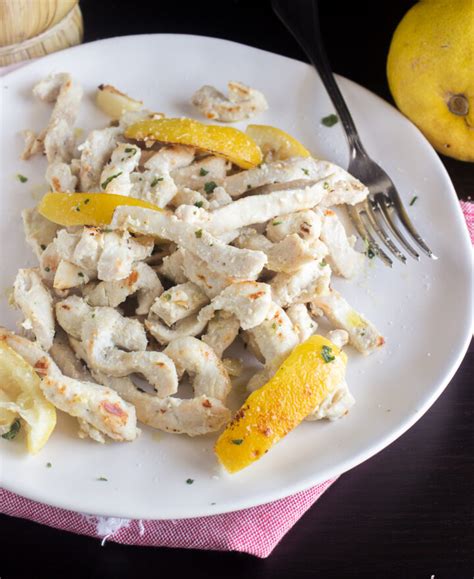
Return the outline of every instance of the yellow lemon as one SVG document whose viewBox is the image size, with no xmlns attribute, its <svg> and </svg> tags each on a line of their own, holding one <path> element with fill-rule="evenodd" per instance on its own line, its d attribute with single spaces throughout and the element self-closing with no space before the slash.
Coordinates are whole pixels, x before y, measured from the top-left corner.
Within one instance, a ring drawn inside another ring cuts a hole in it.
<svg viewBox="0 0 474 579">
<path fill-rule="evenodd" d="M 59 193 L 51 192 L 44 195 L 38 206 L 38 210 L 41 215 L 51 221 L 63 226 L 74 226 L 78 225 L 101 226 L 110 223 L 116 208 L 123 205 L 136 206 L 152 209 L 158 211 L 162 211 L 159 207 L 142 200 L 120 195 L 101 193 Z"/>
<path fill-rule="evenodd" d="M 396 30 L 391 43 L 387 64 L 387 73 L 390 89 L 398 108 L 418 126 L 437 151 L 460 160 L 474 162 L 474 4 L 472 0 L 422 0 L 413 6 L 404 17 Z"/>
<path fill-rule="evenodd" d="M 296 347 L 278 369 L 274 376 L 263 386 L 251 394 L 216 442 L 215 451 L 220 462 L 229 472 L 234 473 L 248 466 L 263 456 L 276 443 L 293 429 L 331 393 L 344 378 L 347 356 L 330 341 L 319 335 L 315 335 Z"/>
<path fill-rule="evenodd" d="M 33 368 L 23 358 L 7 345 L 5 341 L 0 340 L 0 427 L 4 438 L 13 438 L 20 427 L 17 415 L 25 421 L 27 448 L 30 453 L 35 454 L 45 445 L 56 425 L 56 408 L 45 398 L 40 386 L 40 380 Z"/>
<path fill-rule="evenodd" d="M 272 160 L 284 160 L 293 157 L 309 157 L 310 153 L 299 141 L 281 129 L 272 126 L 264 125 L 248 125 L 246 132 L 257 144 L 266 158 L 269 154 Z"/>
<path fill-rule="evenodd" d="M 153 140 L 165 143 L 186 145 L 198 148 L 218 156 L 224 157 L 243 169 L 255 167 L 262 162 L 262 153 L 254 140 L 238 129 L 231 127 L 215 125 L 207 125 L 192 119 L 184 118 L 165 118 L 161 119 L 149 120 L 139 122 L 127 128 L 124 135 L 130 139 L 149 141 Z"/>
</svg>

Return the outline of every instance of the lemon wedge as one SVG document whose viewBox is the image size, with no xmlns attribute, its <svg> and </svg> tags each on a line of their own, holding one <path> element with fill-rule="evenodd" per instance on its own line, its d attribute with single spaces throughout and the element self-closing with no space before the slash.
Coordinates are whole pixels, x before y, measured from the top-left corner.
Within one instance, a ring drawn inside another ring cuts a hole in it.
<svg viewBox="0 0 474 579">
<path fill-rule="evenodd" d="M 7 345 L 5 341 L 0 341 L 0 426 L 4 438 L 13 438 L 19 427 L 17 419 L 18 415 L 22 418 L 26 426 L 26 437 L 28 453 L 35 454 L 45 445 L 56 425 L 56 408 L 45 398 L 40 386 L 40 379 L 32 367 L 23 358 Z"/>
<path fill-rule="evenodd" d="M 116 207 L 125 205 L 142 207 L 160 211 L 160 208 L 148 202 L 142 200 L 120 195 L 101 193 L 59 193 L 51 192 L 44 195 L 38 206 L 39 213 L 48 220 L 63 226 L 72 226 L 79 225 L 100 226 L 110 224 Z"/>
<path fill-rule="evenodd" d="M 243 132 L 233 127 L 204 124 L 192 119 L 184 118 L 163 118 L 152 120 L 145 120 L 132 125 L 126 129 L 125 134 L 127 138 L 142 141 L 156 140 L 163 143 L 178 144 L 195 147 L 218 156 L 224 157 L 241 168 L 246 169 L 259 165 L 262 161 L 262 155 L 259 148 L 252 138 Z"/>
<path fill-rule="evenodd" d="M 281 365 L 273 377 L 263 386 L 250 395 L 216 442 L 215 451 L 220 462 L 230 473 L 234 473 L 248 466 L 263 456 L 276 443 L 293 429 L 331 393 L 344 378 L 347 359 L 346 354 L 324 337 L 315 335 L 296 347 Z"/>
<path fill-rule="evenodd" d="M 293 157 L 307 157 L 311 156 L 309 151 L 296 139 L 281 129 L 267 125 L 256 125 L 250 124 L 246 130 L 246 134 L 256 142 L 265 157 L 270 154 L 273 160 L 284 160 Z"/>
</svg>

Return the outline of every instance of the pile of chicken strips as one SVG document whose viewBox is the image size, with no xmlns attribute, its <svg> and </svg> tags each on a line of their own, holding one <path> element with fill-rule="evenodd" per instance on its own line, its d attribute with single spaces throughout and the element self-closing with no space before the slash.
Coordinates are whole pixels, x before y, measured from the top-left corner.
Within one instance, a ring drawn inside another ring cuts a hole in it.
<svg viewBox="0 0 474 579">
<path fill-rule="evenodd" d="M 215 450 L 220 461 L 232 472 L 250 464 L 303 420 L 337 419 L 346 415 L 355 402 L 345 379 L 346 343 L 365 356 L 380 348 L 385 341 L 371 322 L 331 286 L 332 276 L 355 278 L 369 257 L 355 248 L 356 238 L 348 235 L 333 207 L 357 204 L 365 199 L 369 190 L 343 169 L 327 161 L 313 158 L 300 142 L 276 127 L 250 124 L 244 133 L 230 124 L 262 113 L 268 106 L 264 94 L 239 82 L 229 82 L 227 96 L 212 86 L 203 86 L 192 97 L 197 119 L 173 118 L 146 109 L 143 104 L 109 85 L 101 85 L 95 95 L 87 95 L 68 73 L 59 73 L 41 80 L 33 88 L 34 96 L 52 109 L 49 123 L 42 132 L 25 131 L 24 160 L 37 154 L 47 157 L 46 180 L 50 190 L 36 207 L 22 211 L 26 240 L 38 259 L 37 267 L 19 270 L 14 282 L 13 301 L 24 317 L 16 333 L 1 328 L 0 373 L 6 386 L 0 386 L 0 428 L 3 438 L 11 438 L 12 428 L 25 428 L 30 452 L 38 452 L 54 430 L 57 409 L 77 419 L 79 436 L 99 441 L 132 441 L 140 435 L 139 424 L 163 431 L 194 436 L 221 431 Z M 225 355 L 235 341 L 260 363 L 247 385 L 247 399 L 237 413 L 225 402 L 244 366 L 242 359 Z M 82 98 L 95 98 L 98 106 L 111 117 L 103 126 L 81 136 L 75 125 Z M 194 397 L 180 397 L 180 385 L 185 380 L 191 384 Z M 323 319 L 330 331 L 318 332 L 318 323 Z"/>
</svg>

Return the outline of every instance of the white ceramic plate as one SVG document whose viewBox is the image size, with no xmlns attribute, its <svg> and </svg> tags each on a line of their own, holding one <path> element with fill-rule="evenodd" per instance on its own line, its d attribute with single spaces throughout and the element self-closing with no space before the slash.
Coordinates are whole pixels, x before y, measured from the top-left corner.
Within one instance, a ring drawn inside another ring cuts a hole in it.
<svg viewBox="0 0 474 579">
<path fill-rule="evenodd" d="M 27 456 L 24 445 L 0 440 L 2 486 L 34 500 L 83 512 L 132 518 L 182 518 L 230 511 L 268 502 L 291 494 L 346 471 L 380 451 L 408 429 L 431 406 L 457 370 L 466 349 L 471 329 L 471 247 L 453 186 L 438 157 L 419 131 L 386 102 L 354 83 L 340 77 L 339 83 L 368 151 L 390 173 L 406 203 L 416 194 L 419 201 L 409 210 L 413 220 L 440 259 L 434 262 L 422 257 L 420 263 L 397 264 L 391 271 L 375 260 L 357 281 L 336 283 L 345 296 L 377 325 L 388 340 L 383 351 L 366 359 L 351 351 L 347 379 L 358 403 L 347 417 L 337 422 L 304 423 L 254 466 L 232 477 L 219 472 L 212 449 L 215 436 L 198 439 L 155 433 L 145 427 L 139 440 L 130 444 L 98 444 L 76 438 L 74 420 L 62 415 L 52 438 L 38 456 Z M 7 306 L 6 294 L 18 268 L 36 263 L 23 238 L 20 209 L 33 205 L 44 190 L 45 159 L 19 162 L 22 141 L 17 132 L 25 128 L 42 129 L 49 118 L 50 106 L 33 101 L 31 86 L 50 72 L 69 71 L 86 89 L 78 126 L 86 130 L 106 124 L 107 120 L 92 104 L 96 85 L 109 82 L 144 102 L 151 109 L 166 112 L 169 116 L 196 115 L 188 100 L 195 89 L 207 83 L 223 88 L 229 79 L 242 80 L 264 91 L 271 108 L 252 122 L 280 126 L 305 143 L 315 155 L 347 167 L 347 152 L 341 125 L 326 129 L 319 120 L 334 110 L 315 72 L 307 64 L 223 40 L 181 35 L 156 35 L 115 38 L 88 44 L 48 56 L 1 79 L 1 207 L 0 220 L 2 279 L 0 313 L 2 322 L 13 328 L 19 316 Z M 29 177 L 24 185 L 14 178 L 17 172 Z M 97 481 L 103 475 L 109 482 Z"/>
</svg>

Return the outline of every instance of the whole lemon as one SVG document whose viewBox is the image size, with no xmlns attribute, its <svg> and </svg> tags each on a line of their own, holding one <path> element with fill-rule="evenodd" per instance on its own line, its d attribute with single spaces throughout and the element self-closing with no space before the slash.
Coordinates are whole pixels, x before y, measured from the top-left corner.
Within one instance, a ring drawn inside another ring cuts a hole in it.
<svg viewBox="0 0 474 579">
<path fill-rule="evenodd" d="M 388 54 L 387 73 L 390 89 L 398 108 L 418 126 L 437 151 L 460 160 L 474 162 L 474 0 L 421 0 L 408 11 L 395 31 Z"/>
</svg>

